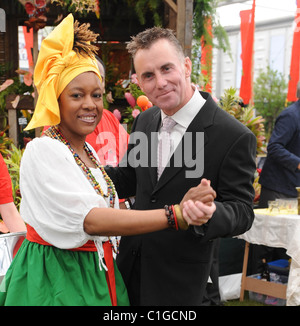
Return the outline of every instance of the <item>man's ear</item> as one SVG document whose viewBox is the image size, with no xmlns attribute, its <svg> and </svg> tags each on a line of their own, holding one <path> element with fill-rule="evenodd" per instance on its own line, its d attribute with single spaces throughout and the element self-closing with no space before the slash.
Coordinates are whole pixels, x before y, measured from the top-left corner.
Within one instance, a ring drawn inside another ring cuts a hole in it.
<svg viewBox="0 0 300 326">
<path fill-rule="evenodd" d="M 185 57 L 184 61 L 185 71 L 185 77 L 188 78 L 191 76 L 192 70 L 192 62 L 190 58 L 189 57 Z"/>
</svg>

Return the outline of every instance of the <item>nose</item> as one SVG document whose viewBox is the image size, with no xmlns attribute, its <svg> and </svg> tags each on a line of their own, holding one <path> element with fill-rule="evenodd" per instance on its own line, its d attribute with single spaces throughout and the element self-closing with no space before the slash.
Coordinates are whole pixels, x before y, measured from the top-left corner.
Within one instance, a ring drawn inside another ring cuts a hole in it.
<svg viewBox="0 0 300 326">
<path fill-rule="evenodd" d="M 159 72 L 156 76 L 156 82 L 157 88 L 163 88 L 167 85 L 167 81 L 165 77 L 160 73 Z"/>
<path fill-rule="evenodd" d="M 85 96 L 85 100 L 83 104 L 83 107 L 87 109 L 95 109 L 97 106 L 93 97 L 89 95 L 87 96 Z"/>
</svg>

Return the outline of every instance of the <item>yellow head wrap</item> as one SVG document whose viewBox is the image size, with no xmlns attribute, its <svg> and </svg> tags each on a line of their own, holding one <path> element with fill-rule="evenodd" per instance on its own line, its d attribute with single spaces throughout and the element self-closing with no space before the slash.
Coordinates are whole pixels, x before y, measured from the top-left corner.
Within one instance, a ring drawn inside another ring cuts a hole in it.
<svg viewBox="0 0 300 326">
<path fill-rule="evenodd" d="M 83 72 L 92 71 L 96 73 L 101 81 L 101 76 L 97 66 L 96 60 L 89 57 L 84 57 L 72 51 L 74 39 L 74 19 L 72 14 L 69 14 L 42 42 L 34 73 L 34 82 L 39 94 L 33 117 L 25 129 L 28 130 L 48 125 L 55 125 L 60 123 L 60 114 L 58 102 L 57 100 L 64 89 L 73 79 Z"/>
</svg>

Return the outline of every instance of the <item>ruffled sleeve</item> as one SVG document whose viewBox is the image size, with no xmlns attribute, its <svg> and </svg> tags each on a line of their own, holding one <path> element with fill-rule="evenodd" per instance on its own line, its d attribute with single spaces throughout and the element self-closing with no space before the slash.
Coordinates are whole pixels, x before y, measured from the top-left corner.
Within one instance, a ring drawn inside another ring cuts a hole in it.
<svg viewBox="0 0 300 326">
<path fill-rule="evenodd" d="M 36 138 L 28 144 L 22 159 L 20 171 L 20 187 L 22 198 L 20 210 L 21 215 L 25 222 L 31 225 L 42 238 L 47 242 L 61 249 L 66 249 L 80 247 L 86 242 L 95 238 L 84 232 L 83 224 L 85 217 L 93 207 L 108 207 L 107 201 L 101 196 L 97 194 L 82 171 L 77 165 L 72 154 L 66 146 L 57 140 L 46 137 L 40 138 Z M 107 185 L 101 173 L 97 179 L 105 194 L 107 191 Z"/>
</svg>

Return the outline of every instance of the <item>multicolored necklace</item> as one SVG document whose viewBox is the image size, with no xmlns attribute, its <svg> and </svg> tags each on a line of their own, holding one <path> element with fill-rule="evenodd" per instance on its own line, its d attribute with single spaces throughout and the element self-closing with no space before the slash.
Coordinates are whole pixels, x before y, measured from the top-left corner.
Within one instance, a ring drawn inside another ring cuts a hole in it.
<svg viewBox="0 0 300 326">
<path fill-rule="evenodd" d="M 60 141 L 67 146 L 73 155 L 74 159 L 77 164 L 81 169 L 87 178 L 88 180 L 95 190 L 97 194 L 101 195 L 102 197 L 109 198 L 110 203 L 110 207 L 114 208 L 116 194 L 115 187 L 112 181 L 109 177 L 104 168 L 98 161 L 94 156 L 92 152 L 86 143 L 84 145 L 84 149 L 90 159 L 96 167 L 100 169 L 103 175 L 107 185 L 107 194 L 104 193 L 101 187 L 91 172 L 88 166 L 84 163 L 80 157 L 74 150 L 69 143 L 65 138 L 57 126 L 51 126 L 43 133 L 47 136 L 51 138 L 56 139 Z M 119 240 L 117 246 L 117 253 L 118 251 Z M 108 239 L 112 242 L 110 238 Z"/>
</svg>

